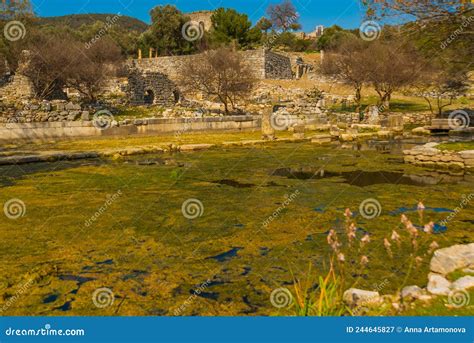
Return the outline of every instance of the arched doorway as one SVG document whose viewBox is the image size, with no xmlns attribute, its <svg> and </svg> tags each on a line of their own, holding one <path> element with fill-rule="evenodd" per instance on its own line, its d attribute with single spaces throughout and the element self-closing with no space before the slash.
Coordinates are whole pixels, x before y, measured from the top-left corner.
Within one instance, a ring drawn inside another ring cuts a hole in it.
<svg viewBox="0 0 474 343">
<path fill-rule="evenodd" d="M 152 90 L 148 90 L 145 92 L 144 99 L 144 103 L 147 104 L 153 104 L 154 102 L 154 94 Z"/>
<path fill-rule="evenodd" d="M 180 92 L 176 89 L 174 90 L 173 91 L 174 103 L 176 104 L 180 102 L 180 97 L 181 99 Z"/>
</svg>

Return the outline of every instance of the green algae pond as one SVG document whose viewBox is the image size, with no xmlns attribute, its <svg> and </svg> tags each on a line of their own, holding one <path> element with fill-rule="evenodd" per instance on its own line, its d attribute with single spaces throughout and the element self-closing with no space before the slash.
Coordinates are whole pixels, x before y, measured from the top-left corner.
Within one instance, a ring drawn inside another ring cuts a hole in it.
<svg viewBox="0 0 474 343">
<path fill-rule="evenodd" d="M 5 315 L 295 315 L 291 306 L 278 307 L 270 300 L 273 290 L 284 288 L 293 293 L 295 283 L 308 277 L 308 264 L 312 266 L 311 273 L 324 276 L 335 256 L 327 241 L 328 232 L 332 229 L 342 237 L 349 220 L 356 225 L 356 242 L 368 234 L 371 241 L 364 246 L 358 243 L 346 244 L 344 259 L 337 260 L 343 288 L 377 289 L 381 294 L 393 294 L 406 285 L 426 286 L 433 241 L 440 247 L 474 242 L 473 204 L 462 205 L 462 199 L 473 192 L 474 177 L 461 171 L 441 172 L 404 164 L 401 149 L 407 145 L 403 142 L 377 142 L 323 147 L 307 143 L 278 143 L 264 146 L 217 148 L 197 152 L 131 156 L 115 160 L 101 159 L 0 167 L 0 202 L 6 204 L 14 198 L 20 206 L 1 218 L 0 310 Z M 407 216 L 420 231 L 415 245 L 400 222 L 401 214 Z M 472 308 L 453 309 L 437 304 L 431 314 L 467 314 Z M 395 229 L 402 238 L 388 250 L 383 243 L 385 238 L 389 239 Z M 371 201 L 370 215 L 363 215 L 363 205 Z M 433 221 L 432 233 L 423 232 L 424 225 Z M 409 310 L 408 314 L 427 313 L 427 309 L 420 306 L 420 311 Z M 317 276 L 309 289 L 318 289 Z M 416 208 L 421 201 L 426 208 L 422 211 Z M 105 289 L 104 300 L 96 294 Z M 368 260 L 360 264 L 362 254 Z M 388 308 L 386 314 L 397 314 Z M 348 219 L 346 208 L 352 212 Z"/>
</svg>

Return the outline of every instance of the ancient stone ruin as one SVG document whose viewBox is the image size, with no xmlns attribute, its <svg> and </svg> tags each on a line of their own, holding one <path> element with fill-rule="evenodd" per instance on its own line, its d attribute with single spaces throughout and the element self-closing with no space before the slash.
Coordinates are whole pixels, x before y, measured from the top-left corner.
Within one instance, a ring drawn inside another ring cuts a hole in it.
<svg viewBox="0 0 474 343">
<path fill-rule="evenodd" d="M 254 73 L 255 77 L 261 80 L 266 79 L 293 79 L 292 67 L 290 58 L 280 54 L 264 49 L 242 51 L 244 61 L 250 66 Z M 196 57 L 196 55 L 183 55 L 181 56 L 167 56 L 142 59 L 137 59 L 133 61 L 133 66 L 143 72 L 159 72 L 165 74 L 173 81 L 177 82 L 181 70 L 184 63 Z"/>
<path fill-rule="evenodd" d="M 196 22 L 201 26 L 204 31 L 208 31 L 211 29 L 212 25 L 212 19 L 211 19 L 213 12 L 211 11 L 198 11 L 194 12 L 188 13 L 185 15 L 187 16 L 192 20 L 190 21 Z"/>
<path fill-rule="evenodd" d="M 175 83 L 169 79 L 166 75 L 160 72 L 147 71 L 142 72 L 134 68 L 131 71 L 128 78 L 128 96 L 131 104 L 136 105 L 151 105 L 174 106 L 180 99 L 180 93 Z"/>
</svg>

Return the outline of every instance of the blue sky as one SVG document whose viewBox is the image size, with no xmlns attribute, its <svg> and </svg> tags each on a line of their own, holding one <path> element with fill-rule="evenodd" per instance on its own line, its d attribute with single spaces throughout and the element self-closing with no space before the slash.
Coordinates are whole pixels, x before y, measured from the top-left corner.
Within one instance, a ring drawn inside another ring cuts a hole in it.
<svg viewBox="0 0 474 343">
<path fill-rule="evenodd" d="M 119 13 L 138 18 L 146 22 L 150 22 L 149 15 L 150 9 L 157 5 L 170 4 L 176 5 L 181 11 L 186 12 L 201 10 L 210 10 L 220 7 L 231 7 L 248 15 L 254 23 L 265 14 L 266 7 L 271 3 L 278 3 L 278 0 L 170 0 L 166 1 L 154 0 L 32 0 L 36 14 L 40 16 L 56 16 L 70 14 L 101 13 Z M 362 21 L 363 11 L 359 0 L 292 0 L 300 16 L 300 22 L 303 26 L 303 30 L 309 32 L 319 23 L 326 27 L 336 24 L 345 28 L 357 28 Z"/>
</svg>

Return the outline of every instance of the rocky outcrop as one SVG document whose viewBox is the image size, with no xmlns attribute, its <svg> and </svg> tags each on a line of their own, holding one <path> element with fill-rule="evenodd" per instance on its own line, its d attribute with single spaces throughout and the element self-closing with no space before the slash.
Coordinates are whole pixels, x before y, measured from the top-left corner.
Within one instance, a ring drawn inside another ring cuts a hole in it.
<svg viewBox="0 0 474 343">
<path fill-rule="evenodd" d="M 402 289 L 401 294 L 402 299 L 407 300 L 413 300 L 421 298 L 424 294 L 424 290 L 416 285 L 411 285 L 413 286 L 407 286 Z"/>
<path fill-rule="evenodd" d="M 359 289 L 354 288 L 350 288 L 344 292 L 343 297 L 344 302 L 349 305 L 353 306 L 357 306 L 375 304 L 380 302 L 381 298 L 379 293 L 374 291 L 370 291 Z"/>
<path fill-rule="evenodd" d="M 404 150 L 404 162 L 429 167 L 435 167 L 461 169 L 474 169 L 474 150 L 464 151 L 459 152 L 436 149 L 437 143 L 430 143 L 408 150 Z"/>
<path fill-rule="evenodd" d="M 433 273 L 428 274 L 428 282 L 427 289 L 429 293 L 437 295 L 448 295 L 450 292 L 451 286 L 451 282 L 449 282 L 446 278 L 441 275 Z"/>
<path fill-rule="evenodd" d="M 474 243 L 464 245 L 456 245 L 446 248 L 440 249 L 435 252 L 430 264 L 430 268 L 432 272 L 444 275 L 448 274 L 456 270 L 465 268 L 471 265 L 474 265 Z"/>
</svg>

